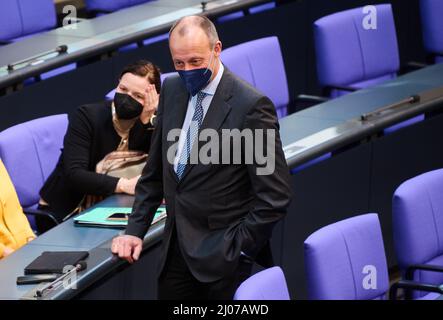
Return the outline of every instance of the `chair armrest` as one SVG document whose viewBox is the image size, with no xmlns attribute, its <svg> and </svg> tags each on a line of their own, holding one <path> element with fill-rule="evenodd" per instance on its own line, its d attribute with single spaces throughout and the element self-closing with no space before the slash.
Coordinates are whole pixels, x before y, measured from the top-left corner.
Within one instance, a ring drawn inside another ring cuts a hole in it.
<svg viewBox="0 0 443 320">
<path fill-rule="evenodd" d="M 51 220 L 52 224 L 53 222 L 55 226 L 59 224 L 59 222 L 54 216 L 52 213 L 36 209 L 24 209 L 24 213 L 27 215 L 38 216 L 44 217 L 47 219 Z"/>
<path fill-rule="evenodd" d="M 358 89 L 353 87 L 345 86 L 341 86 L 336 85 L 332 86 L 327 86 L 323 88 L 323 95 L 329 97 L 331 94 L 332 90 L 339 90 L 343 91 L 354 92 L 358 90 L 360 89 Z"/>
<path fill-rule="evenodd" d="M 301 94 L 296 97 L 296 101 L 303 101 L 317 103 L 322 103 L 327 101 L 331 99 L 330 98 L 321 96 L 308 95 L 304 94 Z"/>
<path fill-rule="evenodd" d="M 405 274 L 405 279 L 408 280 L 413 281 L 414 279 L 414 272 L 418 270 L 426 271 L 437 272 L 443 273 L 443 266 L 432 265 L 424 264 L 416 264 L 418 265 L 414 265 L 408 266 L 408 267 Z"/>
<path fill-rule="evenodd" d="M 409 72 L 415 71 L 423 68 L 428 66 L 430 65 L 425 63 L 413 61 L 410 61 L 408 62 L 400 68 L 399 73 L 400 75 L 405 74 Z"/>
<path fill-rule="evenodd" d="M 404 280 L 400 280 L 392 285 L 389 291 L 389 299 L 392 300 L 397 300 L 397 293 L 398 289 L 405 289 L 405 292 L 408 292 L 412 290 L 424 291 L 429 292 L 433 292 L 441 294 L 443 294 L 443 286 L 433 285 L 434 284 L 419 283 L 414 281 Z"/>
<path fill-rule="evenodd" d="M 411 61 L 407 63 L 407 66 L 412 68 L 419 69 L 424 68 L 428 66 L 429 66 L 429 64 L 415 61 Z"/>
<path fill-rule="evenodd" d="M 312 95 L 300 94 L 294 100 L 290 102 L 289 106 L 293 112 L 299 111 L 312 106 L 325 102 L 329 100 L 329 98 L 325 97 Z"/>
</svg>

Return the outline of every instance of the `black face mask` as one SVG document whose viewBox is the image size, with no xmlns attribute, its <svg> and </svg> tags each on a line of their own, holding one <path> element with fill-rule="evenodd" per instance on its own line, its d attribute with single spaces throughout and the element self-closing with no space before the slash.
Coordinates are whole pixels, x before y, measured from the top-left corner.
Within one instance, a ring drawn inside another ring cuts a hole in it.
<svg viewBox="0 0 443 320">
<path fill-rule="evenodd" d="M 120 93 L 115 93 L 114 100 L 115 111 L 119 119 L 129 120 L 139 116 L 143 110 L 143 105 L 141 104 L 129 95 Z"/>
</svg>

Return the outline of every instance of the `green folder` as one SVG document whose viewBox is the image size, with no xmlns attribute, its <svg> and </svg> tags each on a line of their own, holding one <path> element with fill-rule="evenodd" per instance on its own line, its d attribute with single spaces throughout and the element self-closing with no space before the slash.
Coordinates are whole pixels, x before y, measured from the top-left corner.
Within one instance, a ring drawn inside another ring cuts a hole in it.
<svg viewBox="0 0 443 320">
<path fill-rule="evenodd" d="M 127 225 L 127 221 L 117 221 L 107 220 L 110 216 L 116 213 L 122 213 L 131 214 L 132 208 L 128 207 L 97 207 L 78 216 L 74 218 L 74 223 L 78 225 L 87 226 L 112 227 L 124 227 Z M 162 206 L 158 208 L 158 209 L 154 217 L 152 224 L 154 224 L 166 217 L 166 207 Z"/>
</svg>

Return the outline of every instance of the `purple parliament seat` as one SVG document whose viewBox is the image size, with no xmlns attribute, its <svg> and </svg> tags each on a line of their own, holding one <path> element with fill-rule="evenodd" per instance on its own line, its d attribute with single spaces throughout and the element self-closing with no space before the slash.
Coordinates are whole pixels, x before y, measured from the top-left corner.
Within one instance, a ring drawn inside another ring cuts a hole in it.
<svg viewBox="0 0 443 320">
<path fill-rule="evenodd" d="M 226 66 L 235 74 L 259 90 L 264 94 L 270 98 L 275 105 L 279 118 L 284 117 L 287 113 L 287 106 L 289 103 L 289 94 L 285 68 L 279 42 L 277 37 L 273 36 L 259 39 L 243 43 L 223 50 L 221 55 L 221 59 Z"/>
<path fill-rule="evenodd" d="M 443 284 L 443 168 L 422 174 L 406 181 L 399 186 L 395 192 L 393 198 L 393 227 L 394 243 L 399 266 L 406 280 L 412 280 L 439 285 Z M 412 298 L 429 299 L 433 299 L 439 294 L 433 293 L 427 293 L 420 291 L 415 291 Z M 427 265 L 439 267 L 441 271 L 426 271 L 421 268 L 414 269 L 410 267 L 415 265 Z M 406 271 L 410 268 L 410 272 Z"/>
<path fill-rule="evenodd" d="M 236 291 L 234 296 L 234 300 L 290 300 L 289 294 L 284 274 L 280 267 L 271 267 L 273 268 L 266 269 L 255 274 L 250 277 L 243 282 Z"/>
<path fill-rule="evenodd" d="M 394 300 L 398 299 L 398 289 L 406 290 L 406 298 L 411 298 L 410 294 L 411 290 L 422 290 L 428 292 L 422 299 L 434 299 L 443 294 L 443 288 L 428 281 L 430 279 L 402 280 L 393 283 L 389 289 L 389 277 L 380 223 L 377 214 L 372 213 L 357 216 L 334 223 L 320 229 L 312 234 L 305 240 L 304 249 L 305 269 L 309 298 L 316 300 L 384 300 L 388 298 Z"/>
<path fill-rule="evenodd" d="M 27 36 L 42 32 L 56 27 L 57 23 L 56 10 L 53 0 L 2 0 L 0 14 L 0 41 L 5 43 L 18 41 L 27 37 Z"/>
<path fill-rule="evenodd" d="M 324 227 L 310 235 L 304 242 L 304 248 L 305 268 L 309 298 L 315 300 L 367 300 L 384 299 L 389 287 L 388 271 L 380 225 L 377 214 L 366 214 L 347 219 Z M 369 272 L 376 272 L 376 283 L 369 289 L 364 285 Z"/>
<path fill-rule="evenodd" d="M 443 21 L 442 17 L 443 13 L 443 1 L 439 0 L 420 0 L 420 9 L 423 38 L 424 46 L 427 52 L 435 57 L 433 62 L 439 63 L 443 62 Z"/>
<path fill-rule="evenodd" d="M 317 71 L 319 83 L 324 89 L 326 95 L 335 98 L 349 93 L 353 91 L 370 87 L 395 78 L 400 69 L 400 62 L 394 18 L 390 4 L 376 5 L 376 28 L 372 29 L 365 25 L 364 20 L 368 13 L 363 11 L 363 7 L 338 12 L 321 18 L 314 22 L 314 36 L 316 53 Z M 424 115 L 419 115 L 384 130 L 384 134 L 390 134 L 402 128 L 424 120 Z"/>
<path fill-rule="evenodd" d="M 314 22 L 314 35 L 316 54 L 318 79 L 321 86 L 325 88 L 330 88 L 330 96 L 335 97 L 346 94 L 346 90 L 340 90 L 341 87 L 351 88 L 355 90 L 375 85 L 384 81 L 395 78 L 400 66 L 396 32 L 392 9 L 390 4 L 375 5 L 377 16 L 377 24 L 376 29 L 367 29 L 362 22 L 367 14 L 363 12 L 363 7 L 348 10 L 332 14 L 319 19 Z"/>
<path fill-rule="evenodd" d="M 0 132 L 0 156 L 9 174 L 17 192 L 20 203 L 26 212 L 29 209 L 36 209 L 39 201 L 39 192 L 44 183 L 55 167 L 63 147 L 63 139 L 67 129 L 68 121 L 66 113 L 37 119 L 16 125 Z M 30 218 L 31 224 L 34 222 Z"/>
</svg>

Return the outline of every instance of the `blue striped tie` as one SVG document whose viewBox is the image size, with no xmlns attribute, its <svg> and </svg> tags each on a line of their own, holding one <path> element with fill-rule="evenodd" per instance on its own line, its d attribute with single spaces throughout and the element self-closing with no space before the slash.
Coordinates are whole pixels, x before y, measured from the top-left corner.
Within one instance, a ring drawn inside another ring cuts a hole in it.
<svg viewBox="0 0 443 320">
<path fill-rule="evenodd" d="M 176 174 L 180 180 L 184 172 L 191 153 L 191 147 L 195 139 L 202 124 L 204 113 L 202 103 L 203 99 L 205 98 L 207 94 L 201 91 L 197 95 L 197 99 L 196 104 L 194 108 L 194 113 L 192 118 L 191 123 L 188 129 L 185 143 L 177 165 Z M 196 129 L 195 126 L 199 126 Z"/>
</svg>

